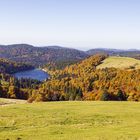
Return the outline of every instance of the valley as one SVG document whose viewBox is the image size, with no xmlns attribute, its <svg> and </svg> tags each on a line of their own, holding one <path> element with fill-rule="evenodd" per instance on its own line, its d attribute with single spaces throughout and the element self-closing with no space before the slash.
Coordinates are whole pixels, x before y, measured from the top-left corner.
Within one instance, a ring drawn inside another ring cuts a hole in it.
<svg viewBox="0 0 140 140">
<path fill-rule="evenodd" d="M 140 101 L 140 89 L 138 84 L 136 84 L 140 82 L 140 60 L 128 57 L 113 56 L 109 56 L 109 54 L 105 54 L 99 53 L 81 60 L 77 60 L 73 61 L 73 59 L 64 61 L 51 61 L 47 63 L 38 69 L 30 64 L 8 60 L 3 58 L 1 68 L 2 69 L 0 77 L 1 81 L 0 90 L 0 97 L 5 98 L 24 99 L 31 103 L 33 102 L 60 101 L 95 101 L 99 100 L 106 101 Z M 20 48 L 20 46 L 17 47 Z"/>
<path fill-rule="evenodd" d="M 0 0 L 0 140 L 140 140 L 140 0 Z"/>
<path fill-rule="evenodd" d="M 47 74 L 48 73 L 40 69 L 32 69 L 34 70 L 22 71 L 14 74 L 15 77 L 19 79 L 23 78 L 26 79 L 30 79 L 28 78 L 40 81 L 44 81 L 48 79 L 49 75 Z"/>
<path fill-rule="evenodd" d="M 140 113 L 139 109 L 140 105 L 140 90 L 139 86 L 140 80 L 140 60 L 130 57 L 116 55 L 114 56 L 104 53 L 99 53 L 92 55 L 87 55 L 86 58 L 74 59 L 77 57 L 56 61 L 57 60 L 45 61 L 39 60 L 39 63 L 34 62 L 24 63 L 18 59 L 14 61 L 3 57 L 0 61 L 0 136 L 0 140 L 32 140 L 30 139 L 39 140 L 55 140 L 56 138 L 59 140 L 76 140 L 78 139 L 89 140 L 93 139 L 98 140 L 116 140 L 120 139 L 129 140 L 135 140 L 140 138 L 139 130 L 140 124 Z"/>
</svg>

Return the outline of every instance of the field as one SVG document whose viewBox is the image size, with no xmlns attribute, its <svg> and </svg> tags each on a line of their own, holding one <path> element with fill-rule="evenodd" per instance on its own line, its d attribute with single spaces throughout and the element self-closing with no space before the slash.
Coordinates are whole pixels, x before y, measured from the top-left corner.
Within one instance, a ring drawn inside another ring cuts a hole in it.
<svg viewBox="0 0 140 140">
<path fill-rule="evenodd" d="M 0 140 L 140 140 L 140 103 L 136 102 L 49 102 L 47 103 L 20 104 L 9 105 L 7 106 L 0 106 Z"/>
<path fill-rule="evenodd" d="M 140 60 L 134 59 L 135 58 L 125 57 L 118 57 L 114 56 L 116 57 L 109 57 L 103 61 L 104 62 L 97 67 L 99 69 L 100 69 L 108 67 L 112 67 L 124 69 L 139 69 L 140 67 Z"/>
</svg>

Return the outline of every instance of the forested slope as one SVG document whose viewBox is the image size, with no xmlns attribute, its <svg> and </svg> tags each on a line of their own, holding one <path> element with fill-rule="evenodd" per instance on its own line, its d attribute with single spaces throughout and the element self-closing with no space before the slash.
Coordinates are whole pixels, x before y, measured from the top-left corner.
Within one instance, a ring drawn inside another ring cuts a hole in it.
<svg viewBox="0 0 140 140">
<path fill-rule="evenodd" d="M 0 58 L 5 58 L 18 62 L 28 63 L 33 65 L 37 67 L 40 66 L 42 66 L 48 63 L 49 62 L 54 62 L 69 61 L 73 61 L 77 60 L 77 61 L 85 58 L 89 55 L 88 54 L 82 51 L 74 49 L 61 47 L 57 46 L 41 47 L 36 47 L 31 45 L 25 44 L 15 44 L 11 45 L 0 45 Z"/>
<path fill-rule="evenodd" d="M 21 71 L 32 69 L 35 68 L 31 65 L 22 63 L 17 63 L 13 61 L 7 60 L 9 59 L 4 59 L 0 58 L 0 73 L 7 73 L 11 74 Z"/>
<path fill-rule="evenodd" d="M 28 99 L 29 102 L 38 101 L 55 101 L 78 100 L 102 100 L 109 101 L 107 100 L 126 101 L 126 100 L 133 101 L 140 101 L 140 69 L 128 69 L 109 68 L 97 69 L 97 67 L 109 56 L 105 55 L 94 55 L 82 61 L 72 65 L 66 67 L 62 70 L 54 70 L 48 71 L 51 75 L 50 79 L 41 83 L 36 81 L 21 79 L 21 81 L 10 76 L 1 74 L 1 82 L 2 82 L 0 87 L 1 97 L 15 98 L 22 99 Z"/>
<path fill-rule="evenodd" d="M 33 94 L 32 95 L 30 99 L 33 100 L 53 101 L 62 100 L 121 100 L 128 100 L 139 101 L 140 99 L 140 84 L 139 86 L 140 80 L 140 71 L 139 69 L 135 70 L 134 69 L 130 70 L 126 70 L 114 68 L 112 68 L 96 69 L 97 66 L 102 63 L 102 61 L 108 56 L 102 55 L 96 55 L 86 59 L 79 63 L 67 67 L 63 70 L 52 71 L 52 75 L 53 74 L 51 79 L 45 83 Z"/>
</svg>

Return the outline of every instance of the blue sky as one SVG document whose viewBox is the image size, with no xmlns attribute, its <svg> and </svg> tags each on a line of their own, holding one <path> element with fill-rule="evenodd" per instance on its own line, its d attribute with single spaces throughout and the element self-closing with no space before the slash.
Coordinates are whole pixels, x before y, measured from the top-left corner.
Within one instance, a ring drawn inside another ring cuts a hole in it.
<svg viewBox="0 0 140 140">
<path fill-rule="evenodd" d="M 0 44 L 4 44 L 25 43 L 32 44 L 37 46 L 58 45 L 80 49 L 87 50 L 87 49 L 100 47 L 105 48 L 117 48 L 126 49 L 133 48 L 140 49 L 140 0 L 0 0 Z"/>
</svg>

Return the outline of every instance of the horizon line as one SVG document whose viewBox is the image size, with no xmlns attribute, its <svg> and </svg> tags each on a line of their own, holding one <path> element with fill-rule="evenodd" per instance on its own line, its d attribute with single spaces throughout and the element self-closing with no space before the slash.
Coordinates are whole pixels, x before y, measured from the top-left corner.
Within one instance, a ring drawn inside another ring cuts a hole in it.
<svg viewBox="0 0 140 140">
<path fill-rule="evenodd" d="M 119 48 L 115 48 L 111 47 L 113 48 L 109 47 L 95 47 L 87 49 L 86 49 L 85 50 L 83 46 L 80 50 L 80 48 L 70 47 L 62 45 L 37 45 L 30 43 L 32 44 L 28 43 L 13 43 L 9 44 L 0 44 L 0 46 L 4 46 L 19 45 L 27 45 L 35 47 L 41 47 L 39 48 L 44 47 L 58 47 L 62 48 L 73 49 L 83 51 L 87 51 L 95 49 L 102 49 L 106 50 L 104 49 L 113 50 L 120 50 L 125 51 L 130 50 L 134 51 L 132 50 L 138 51 L 136 50 L 140 51 L 140 49 L 134 48 L 127 48 L 129 49 L 125 48 L 123 49 Z M 87 48 L 88 47 L 84 47 L 86 48 Z"/>
</svg>

